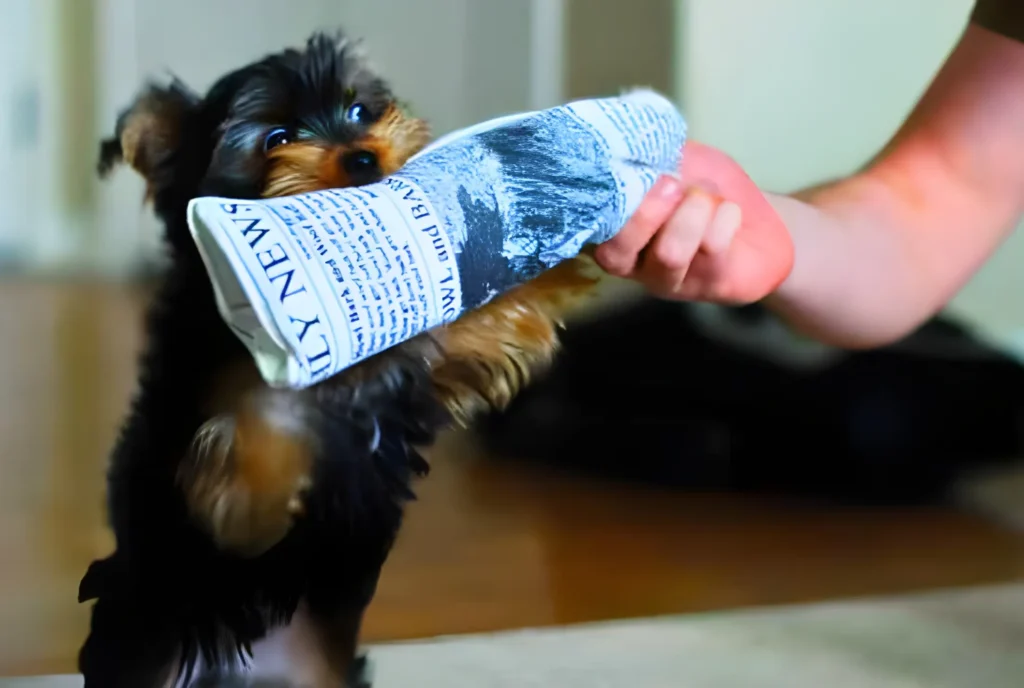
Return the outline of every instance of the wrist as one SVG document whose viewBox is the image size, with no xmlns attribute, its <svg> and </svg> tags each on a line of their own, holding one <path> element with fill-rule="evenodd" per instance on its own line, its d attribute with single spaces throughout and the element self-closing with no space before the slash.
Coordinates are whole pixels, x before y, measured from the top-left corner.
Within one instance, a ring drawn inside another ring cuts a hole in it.
<svg viewBox="0 0 1024 688">
<path fill-rule="evenodd" d="M 764 300 L 764 304 L 799 333 L 836 346 L 861 346 L 861 333 L 854 328 L 860 319 L 854 312 L 846 312 L 850 306 L 855 306 L 847 297 L 860 278 L 855 272 L 861 261 L 853 254 L 859 248 L 848 240 L 851 234 L 847 229 L 850 219 L 841 201 L 846 190 L 829 184 L 802 191 L 792 195 L 766 194 L 767 199 L 783 221 L 793 245 L 794 257 L 791 268 L 775 289 Z"/>
<path fill-rule="evenodd" d="M 808 288 L 804 286 L 807 270 L 807 252 L 812 249 L 807 244 L 808 239 L 800 228 L 805 225 L 807 216 L 816 211 L 809 203 L 801 200 L 796 196 L 776 194 L 765 192 L 765 198 L 780 218 L 793 247 L 793 260 L 775 287 L 764 299 L 765 304 L 785 317 L 795 310 L 799 310 L 801 295 Z"/>
</svg>

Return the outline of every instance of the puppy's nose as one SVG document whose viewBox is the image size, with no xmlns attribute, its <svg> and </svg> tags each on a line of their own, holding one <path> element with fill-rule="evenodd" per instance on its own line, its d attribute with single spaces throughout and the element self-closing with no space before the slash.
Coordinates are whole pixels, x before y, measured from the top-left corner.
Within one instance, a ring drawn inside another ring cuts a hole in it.
<svg viewBox="0 0 1024 688">
<path fill-rule="evenodd" d="M 353 150 L 342 154 L 340 164 L 352 182 L 356 184 L 364 184 L 378 181 L 382 177 L 378 157 L 372 151 L 362 150 Z"/>
</svg>

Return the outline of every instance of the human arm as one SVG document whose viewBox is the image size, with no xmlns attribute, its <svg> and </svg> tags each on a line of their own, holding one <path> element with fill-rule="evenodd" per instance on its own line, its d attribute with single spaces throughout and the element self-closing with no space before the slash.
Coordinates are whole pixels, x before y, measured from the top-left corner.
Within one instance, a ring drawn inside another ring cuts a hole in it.
<svg viewBox="0 0 1024 688">
<path fill-rule="evenodd" d="M 792 197 L 768 194 L 768 198 L 784 222 L 796 247 L 796 260 L 788 277 L 766 302 L 799 330 L 824 341 L 850 347 L 876 346 L 898 339 L 944 306 L 1014 229 L 1024 211 L 1024 45 L 972 24 L 898 134 L 863 173 Z"/>
<path fill-rule="evenodd" d="M 720 152 L 693 143 L 684 154 L 679 202 L 652 200 L 620 234 L 599 249 L 596 258 L 611 273 L 639 279 L 659 296 L 744 303 L 762 298 L 801 331 L 833 344 L 855 347 L 876 346 L 899 338 L 943 306 L 1013 229 L 1024 206 L 1024 44 L 971 24 L 922 99 L 896 136 L 863 172 L 829 185 L 792 196 L 761 194 L 737 165 Z M 705 221 L 726 201 L 736 203 L 742 211 L 742 223 L 725 249 Z M 710 195 L 685 192 L 696 184 L 711 191 Z"/>
</svg>

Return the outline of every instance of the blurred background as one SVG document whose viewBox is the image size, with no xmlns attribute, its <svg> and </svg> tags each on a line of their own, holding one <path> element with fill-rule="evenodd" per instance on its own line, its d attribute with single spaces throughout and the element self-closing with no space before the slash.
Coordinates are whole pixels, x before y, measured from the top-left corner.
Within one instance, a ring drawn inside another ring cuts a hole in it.
<svg viewBox="0 0 1024 688">
<path fill-rule="evenodd" d="M 87 612 L 75 604 L 75 586 L 87 562 L 110 546 L 102 519 L 103 464 L 133 386 L 143 279 L 160 260 L 159 227 L 142 204 L 142 182 L 126 170 L 101 183 L 94 172 L 98 145 L 146 77 L 172 72 L 200 91 L 225 72 L 270 51 L 300 43 L 315 29 L 340 27 L 363 39 L 380 70 L 439 134 L 494 116 L 647 85 L 669 94 L 689 117 L 692 136 L 727 150 L 768 190 L 790 191 L 850 172 L 867 161 L 900 124 L 963 29 L 972 0 L 290 0 L 0 0 L 0 378 L 0 675 L 71 672 Z M 369 639 L 386 639 L 741 606 L 1014 579 L 1024 571 L 1024 542 L 1010 523 L 949 506 L 838 509 L 657 489 L 657 475 L 646 487 L 530 463 L 490 461 L 464 432 L 432 452 L 437 465 L 388 569 L 367 629 Z M 1024 235 L 1013 237 L 950 306 L 950 313 L 1001 352 L 1024 352 Z M 636 288 L 610 280 L 605 304 L 641 298 Z"/>
<path fill-rule="evenodd" d="M 134 274 L 158 253 L 155 224 L 140 204 L 141 183 L 129 173 L 103 184 L 93 174 L 98 137 L 110 134 L 115 118 L 144 78 L 172 71 L 200 91 L 222 73 L 268 51 L 303 40 L 313 28 L 341 26 L 364 39 L 383 73 L 430 119 L 439 134 L 502 113 L 549 106 L 570 98 L 603 95 L 637 84 L 647 84 L 673 96 L 689 116 L 693 135 L 730 152 L 767 188 L 786 192 L 857 168 L 887 139 L 927 84 L 963 26 L 972 0 L 835 0 L 826 4 L 809 0 L 631 0 L 376 0 L 367 3 L 344 0 L 238 0 L 162 2 L 155 0 L 4 0 L 0 118 L 7 141 L 0 169 L 0 264 L 6 271 L 32 275 L 88 274 L 109 279 Z M 1016 268 L 1024 254 L 1024 238 L 1011 241 L 954 302 L 953 308 L 1008 342 L 1024 338 L 1024 306 L 1008 295 L 1020 293 L 1024 278 Z"/>
</svg>

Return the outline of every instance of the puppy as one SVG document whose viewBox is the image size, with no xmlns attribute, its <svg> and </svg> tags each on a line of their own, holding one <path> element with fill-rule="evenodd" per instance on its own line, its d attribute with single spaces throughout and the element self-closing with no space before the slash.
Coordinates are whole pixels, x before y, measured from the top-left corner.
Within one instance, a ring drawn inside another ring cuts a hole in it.
<svg viewBox="0 0 1024 688">
<path fill-rule="evenodd" d="M 270 55 L 221 78 L 202 96 L 179 82 L 145 88 L 117 120 L 114 136 L 101 144 L 99 170 L 104 175 L 122 160 L 145 179 L 147 198 L 163 224 L 170 265 L 148 310 L 137 392 L 112 455 L 108 476 L 108 511 L 116 542 L 115 552 L 91 565 L 80 583 L 79 601 L 93 601 L 89 634 L 78 657 L 86 688 L 147 688 L 210 685 L 250 664 L 254 647 L 277 631 L 301 626 L 314 660 L 302 659 L 304 673 L 285 676 L 297 686 L 365 685 L 357 649 L 361 621 L 400 526 L 413 479 L 429 470 L 418 450 L 447 428 L 468 423 L 479 411 L 503 408 L 556 351 L 561 313 L 595 284 L 587 259 L 569 261 L 449 324 L 393 347 L 312 388 L 300 391 L 269 389 L 261 380 L 246 348 L 219 316 L 209 279 L 185 221 L 188 200 L 204 194 L 249 199 L 372 183 L 396 171 L 430 139 L 427 124 L 406 114 L 386 84 L 344 35 L 316 34 L 304 47 Z"/>
</svg>

